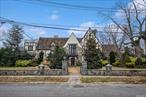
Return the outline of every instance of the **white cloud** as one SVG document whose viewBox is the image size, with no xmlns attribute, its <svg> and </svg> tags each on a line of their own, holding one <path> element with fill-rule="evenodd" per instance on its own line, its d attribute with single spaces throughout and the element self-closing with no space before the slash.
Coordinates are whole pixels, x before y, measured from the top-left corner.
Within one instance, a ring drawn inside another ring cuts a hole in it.
<svg viewBox="0 0 146 97">
<path fill-rule="evenodd" d="M 0 37 L 2 38 L 6 32 L 5 29 L 0 29 Z"/>
<path fill-rule="evenodd" d="M 9 28 L 5 26 L 4 26 L 0 28 L 0 39 L 4 39 L 7 33 Z"/>
<path fill-rule="evenodd" d="M 52 20 L 58 20 L 59 18 L 58 12 L 59 11 L 55 10 L 53 11 L 52 12 L 52 13 L 49 18 Z"/>
<path fill-rule="evenodd" d="M 50 17 L 51 20 L 56 20 L 60 17 L 56 14 L 52 14 Z"/>
<path fill-rule="evenodd" d="M 0 27 L 0 47 L 3 47 L 3 39 L 5 39 L 8 32 L 8 28 L 9 29 L 7 26 L 4 26 Z"/>
<path fill-rule="evenodd" d="M 128 8 L 132 8 L 130 9 L 134 11 L 135 8 L 134 7 L 133 2 L 135 3 L 137 9 L 141 11 L 140 13 L 142 13 L 140 14 L 144 16 L 145 12 L 144 10 L 146 10 L 146 5 L 144 1 L 142 0 L 135 0 L 132 2 L 129 2 L 127 5 Z M 120 9 L 115 13 L 114 17 L 117 18 L 119 18 L 124 17 L 123 10 L 120 10 Z"/>
<path fill-rule="evenodd" d="M 46 33 L 46 31 L 41 28 L 33 28 L 29 30 L 31 31 L 36 34 L 36 35 L 40 37 L 40 36 L 44 36 Z"/>
<path fill-rule="evenodd" d="M 88 21 L 83 23 L 78 27 L 70 28 L 71 29 L 84 30 L 86 31 L 79 31 L 69 30 L 68 32 L 69 36 L 72 32 L 78 37 L 83 37 L 86 32 L 89 28 L 90 27 L 94 29 L 97 29 L 97 31 L 102 30 L 97 27 L 100 27 L 100 25 L 98 25 L 94 22 L 92 21 Z"/>
<path fill-rule="evenodd" d="M 134 2 L 139 10 L 142 9 L 146 9 L 146 5 L 143 0 L 134 0 Z M 128 6 L 131 6 L 132 5 L 133 10 L 134 8 L 134 7 L 131 2 L 130 4 L 129 2 Z"/>
</svg>

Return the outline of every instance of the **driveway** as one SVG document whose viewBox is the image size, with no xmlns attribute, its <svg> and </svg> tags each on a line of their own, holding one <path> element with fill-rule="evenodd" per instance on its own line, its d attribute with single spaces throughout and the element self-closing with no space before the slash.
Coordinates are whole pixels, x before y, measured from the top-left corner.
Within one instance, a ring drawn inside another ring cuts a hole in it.
<svg viewBox="0 0 146 97">
<path fill-rule="evenodd" d="M 74 84 L 66 83 L 60 84 L 62 83 L 52 84 L 54 83 L 46 84 L 31 84 L 18 83 L 14 84 L 0 84 L 0 97 L 146 97 L 146 85 L 137 85 L 119 84 L 89 84 Z"/>
</svg>

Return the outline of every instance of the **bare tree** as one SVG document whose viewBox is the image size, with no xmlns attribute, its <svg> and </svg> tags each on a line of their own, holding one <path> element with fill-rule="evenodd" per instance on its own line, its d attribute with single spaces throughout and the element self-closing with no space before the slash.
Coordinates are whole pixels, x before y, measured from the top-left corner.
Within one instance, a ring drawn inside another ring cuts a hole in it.
<svg viewBox="0 0 146 97">
<path fill-rule="evenodd" d="M 130 40 L 132 45 L 135 49 L 135 55 L 136 53 L 137 57 L 140 57 L 142 53 L 139 43 L 140 39 L 144 35 L 143 31 L 144 32 L 143 30 L 145 25 L 144 26 L 144 21 L 146 21 L 146 19 L 143 13 L 143 10 L 139 10 L 138 6 L 134 3 L 136 2 L 132 2 L 132 3 L 127 6 L 127 5 L 122 4 L 122 3 L 117 6 L 120 8 L 120 13 L 121 11 L 122 15 L 118 20 L 110 16 L 107 17 L 110 18 L 112 20 L 114 24 L 116 24 L 119 29 L 128 36 Z M 119 21 L 120 20 L 122 21 Z M 136 37 L 138 38 L 135 38 Z"/>
<path fill-rule="evenodd" d="M 126 37 L 127 35 L 123 33 L 122 34 L 120 28 L 113 24 L 109 24 L 111 25 L 107 25 L 105 28 L 105 31 L 107 34 L 109 38 L 111 38 L 113 44 L 115 45 L 117 53 L 118 53 L 119 58 L 121 58 L 122 54 L 122 52 L 121 52 L 123 48 L 122 48 L 126 39 Z"/>
</svg>

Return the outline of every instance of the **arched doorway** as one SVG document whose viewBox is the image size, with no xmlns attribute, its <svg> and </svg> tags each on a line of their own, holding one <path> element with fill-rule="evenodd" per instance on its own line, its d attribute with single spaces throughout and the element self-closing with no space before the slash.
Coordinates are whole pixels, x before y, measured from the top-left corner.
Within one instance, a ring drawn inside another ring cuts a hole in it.
<svg viewBox="0 0 146 97">
<path fill-rule="evenodd" d="M 75 66 L 75 58 L 73 56 L 71 59 L 71 66 Z"/>
</svg>

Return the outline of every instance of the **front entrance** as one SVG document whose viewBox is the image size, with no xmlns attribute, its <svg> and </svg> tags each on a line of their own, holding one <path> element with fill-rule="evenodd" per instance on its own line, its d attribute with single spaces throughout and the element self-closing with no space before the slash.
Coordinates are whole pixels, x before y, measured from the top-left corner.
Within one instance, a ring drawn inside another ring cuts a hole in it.
<svg viewBox="0 0 146 97">
<path fill-rule="evenodd" d="M 71 59 L 71 66 L 75 66 L 75 58 L 73 56 Z"/>
</svg>

